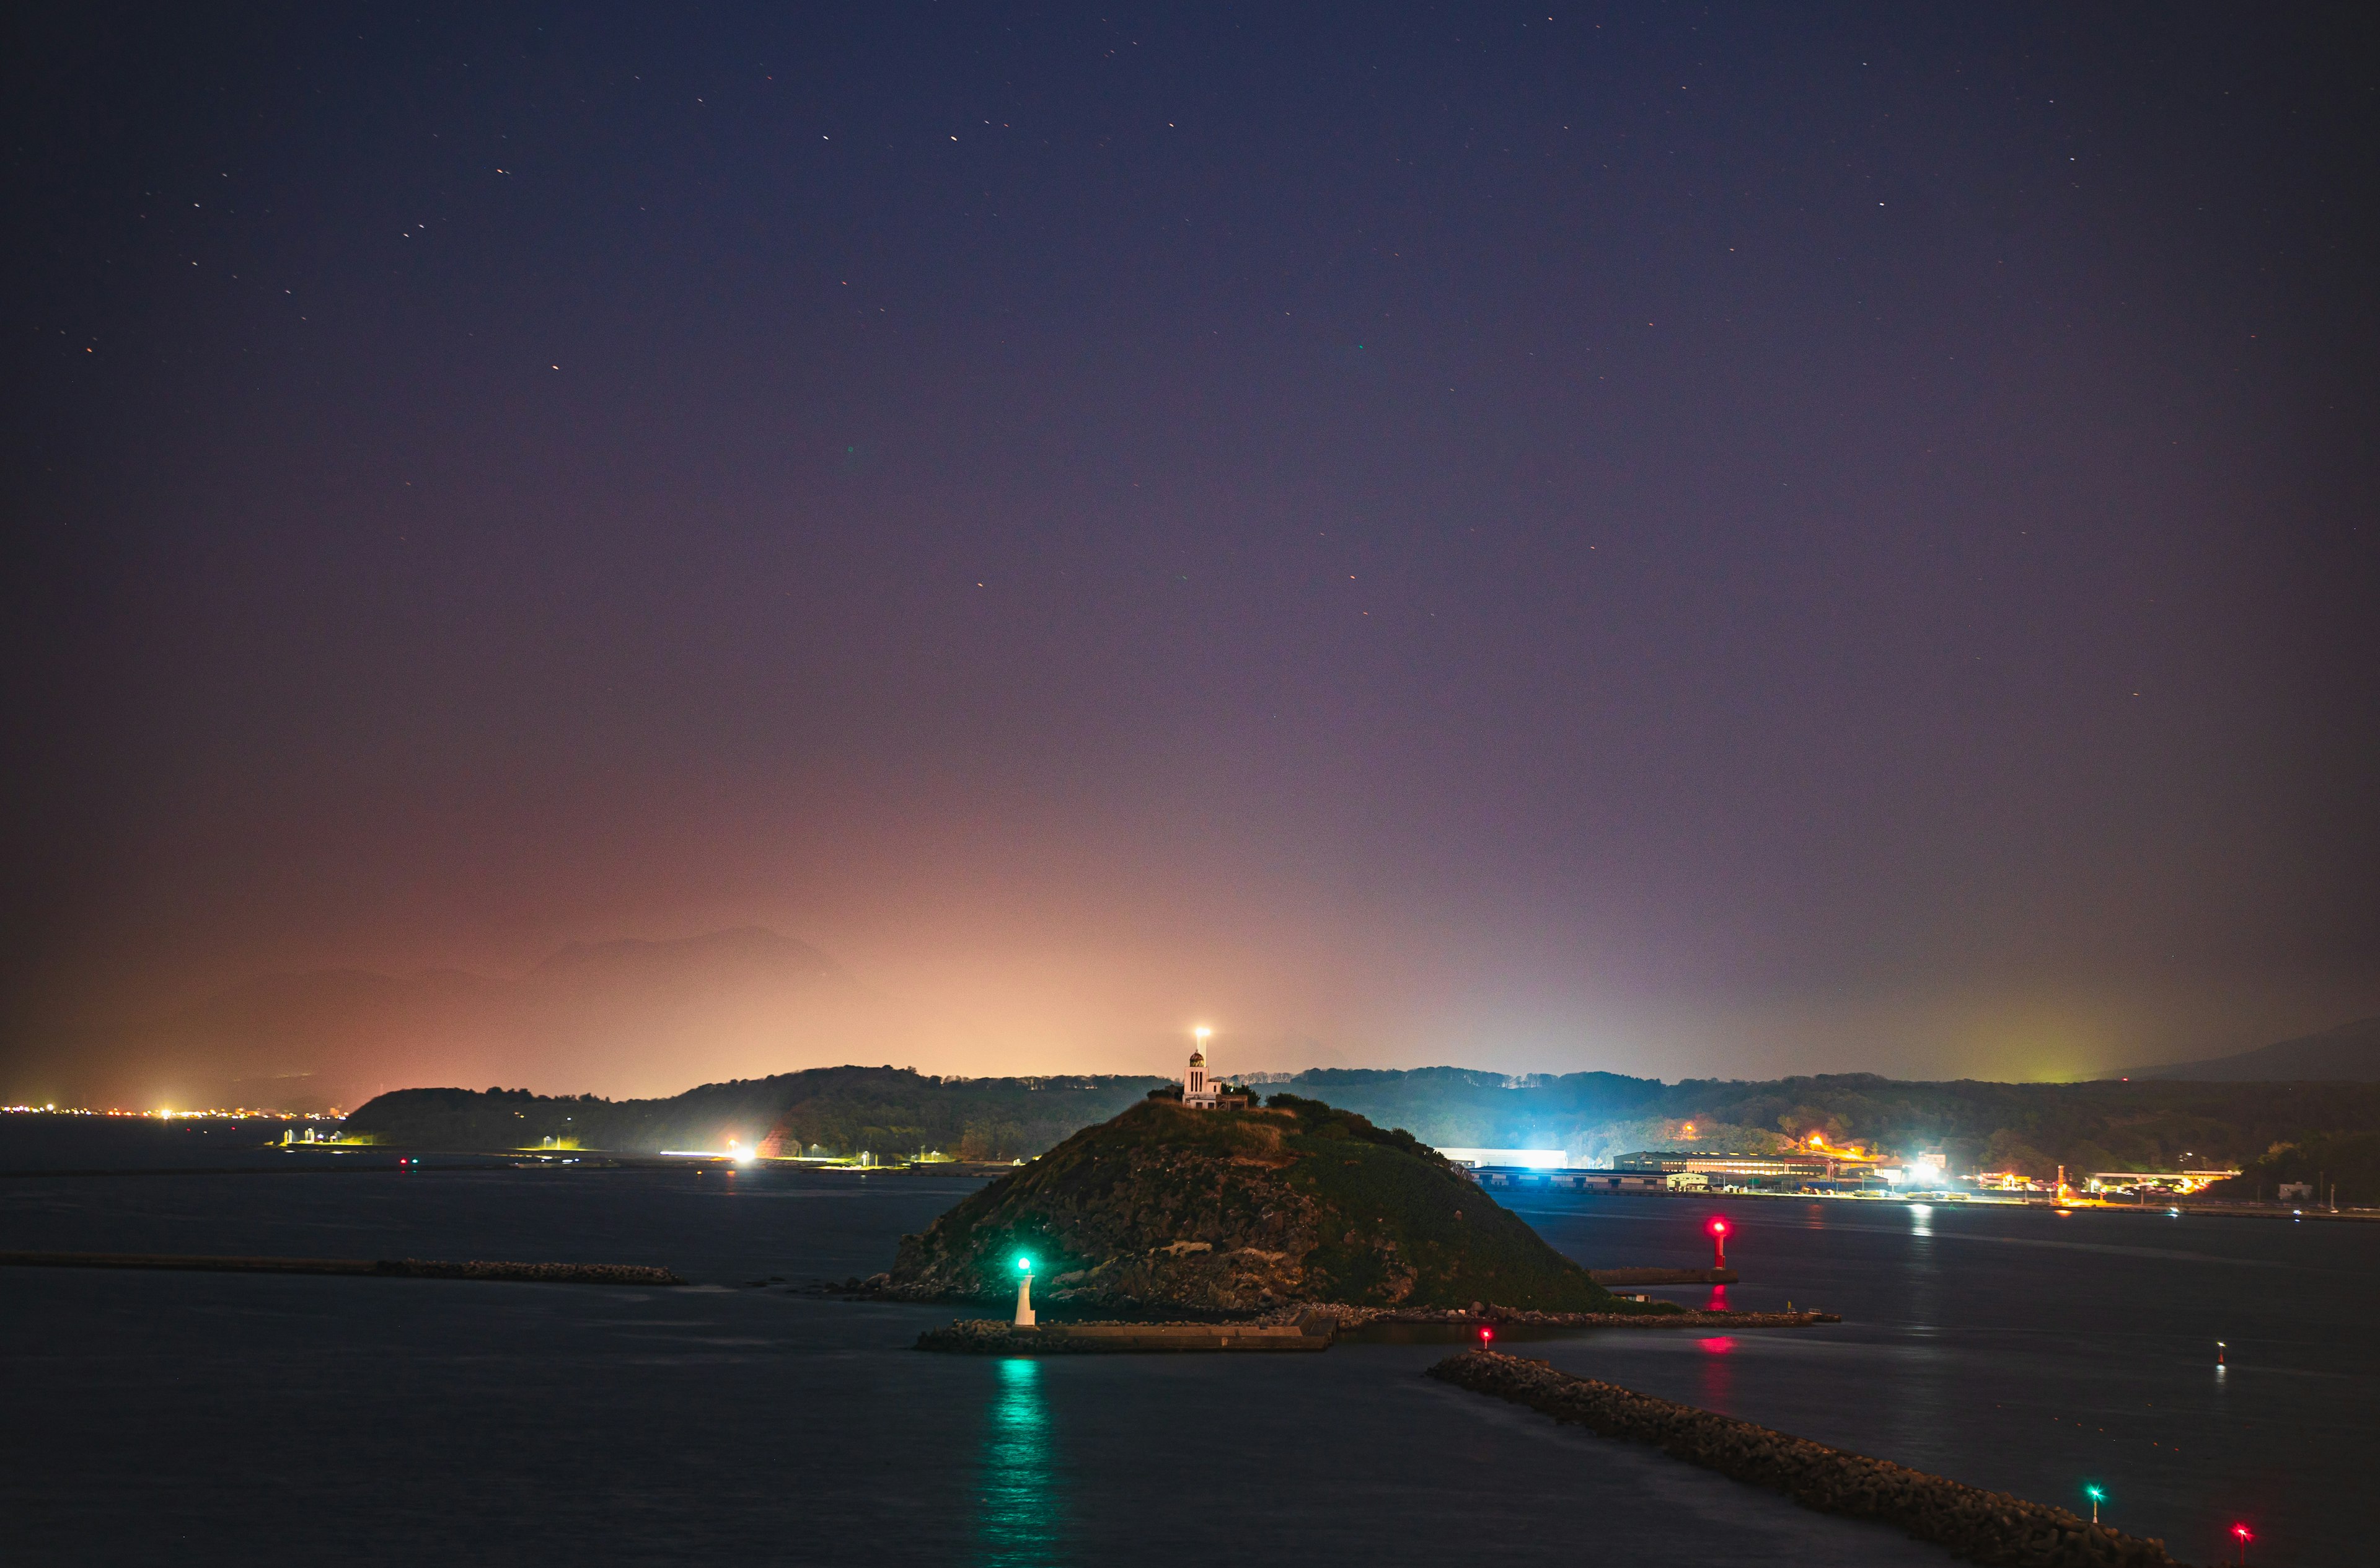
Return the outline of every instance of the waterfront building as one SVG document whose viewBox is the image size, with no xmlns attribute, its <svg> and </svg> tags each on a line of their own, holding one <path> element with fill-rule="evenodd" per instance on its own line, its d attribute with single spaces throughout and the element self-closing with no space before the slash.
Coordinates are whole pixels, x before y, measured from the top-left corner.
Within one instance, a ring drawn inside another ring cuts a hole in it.
<svg viewBox="0 0 2380 1568">
<path fill-rule="evenodd" d="M 1555 1170 L 1569 1167 L 1569 1158 L 1560 1149 L 1517 1149 L 1447 1147 L 1436 1149 L 1436 1152 L 1454 1164 L 1470 1169 L 1502 1168 L 1538 1170 Z"/>
<path fill-rule="evenodd" d="M 1859 1182 L 1875 1178 L 1876 1161 L 1836 1151 L 1796 1152 L 1783 1154 L 1696 1153 L 1671 1151 L 1640 1151 L 1617 1157 L 1612 1163 L 1614 1171 L 1663 1174 L 1696 1173 L 1726 1185 L 1767 1185 L 1790 1182 Z"/>
</svg>

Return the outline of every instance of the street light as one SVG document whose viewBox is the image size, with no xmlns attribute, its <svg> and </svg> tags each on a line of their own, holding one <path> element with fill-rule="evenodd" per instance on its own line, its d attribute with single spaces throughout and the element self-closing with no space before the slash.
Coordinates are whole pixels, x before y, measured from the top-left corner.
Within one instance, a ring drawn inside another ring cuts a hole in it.
<svg viewBox="0 0 2380 1568">
<path fill-rule="evenodd" d="M 1029 1329 L 1037 1324 L 1029 1295 L 1033 1261 L 1029 1255 L 1020 1254 L 1015 1259 L 1015 1266 L 1019 1275 L 1017 1304 L 1014 1327 Z"/>
</svg>

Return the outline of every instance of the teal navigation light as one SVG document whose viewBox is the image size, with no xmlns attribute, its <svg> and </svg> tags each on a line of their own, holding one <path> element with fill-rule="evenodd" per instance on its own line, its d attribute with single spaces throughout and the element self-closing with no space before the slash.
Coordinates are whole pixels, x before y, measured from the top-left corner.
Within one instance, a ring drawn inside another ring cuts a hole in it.
<svg viewBox="0 0 2380 1568">
<path fill-rule="evenodd" d="M 1014 1259 L 1019 1282 L 1014 1327 L 1021 1329 L 1035 1327 L 1036 1320 L 1030 1299 L 1033 1260 L 1029 1255 L 1021 1253 Z"/>
<path fill-rule="evenodd" d="M 2084 1490 L 2092 1505 L 2092 1524 L 2096 1525 L 2099 1521 L 2099 1508 L 2105 1498 L 2104 1489 L 2095 1484 L 2084 1487 Z"/>
</svg>

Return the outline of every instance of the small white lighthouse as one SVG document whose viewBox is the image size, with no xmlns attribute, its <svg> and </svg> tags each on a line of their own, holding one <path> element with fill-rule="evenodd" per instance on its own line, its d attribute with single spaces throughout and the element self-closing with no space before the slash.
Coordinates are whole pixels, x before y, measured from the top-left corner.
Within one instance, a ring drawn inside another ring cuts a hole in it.
<svg viewBox="0 0 2380 1568">
<path fill-rule="evenodd" d="M 1219 1099 L 1214 1081 L 1208 1072 L 1204 1046 L 1211 1032 L 1207 1027 L 1194 1028 L 1194 1051 L 1189 1060 L 1184 1082 L 1183 1102 L 1185 1108 L 1211 1110 L 1218 1108 Z"/>
</svg>

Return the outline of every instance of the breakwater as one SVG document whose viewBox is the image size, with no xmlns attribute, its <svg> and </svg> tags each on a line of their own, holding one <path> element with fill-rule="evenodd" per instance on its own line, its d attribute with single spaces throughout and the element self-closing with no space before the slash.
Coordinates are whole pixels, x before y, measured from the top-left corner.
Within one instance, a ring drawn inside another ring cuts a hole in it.
<svg viewBox="0 0 2380 1568">
<path fill-rule="evenodd" d="M 1115 1322 L 1056 1323 L 1022 1327 L 995 1319 L 964 1319 L 920 1335 L 916 1347 L 921 1350 L 978 1355 L 1050 1355 L 1056 1354 L 1318 1351 L 1330 1348 L 1335 1338 L 1337 1320 L 1322 1314 L 1310 1314 L 1290 1323 Z"/>
<path fill-rule="evenodd" d="M 1971 1562 L 2018 1568 L 2179 1568 L 2161 1541 L 2125 1535 L 2070 1513 L 1784 1434 L 1753 1423 L 1558 1371 L 1546 1363 L 1482 1349 L 1452 1356 L 1428 1369 L 1428 1377 L 1523 1404 L 1607 1436 L 1650 1444 L 1680 1459 L 1781 1492 L 1812 1510 L 1889 1523 Z"/>
<path fill-rule="evenodd" d="M 1467 1309 L 1374 1308 L 1337 1303 L 1296 1309 L 1328 1314 L 1335 1318 L 1342 1331 L 1375 1325 L 1525 1326 L 1557 1328 L 1740 1328 L 1802 1327 L 1842 1321 L 1839 1314 L 1812 1310 L 1783 1312 L 1697 1311 L 1662 1303 L 1630 1311 L 1597 1312 L 1546 1311 L 1478 1304 Z"/>
<path fill-rule="evenodd" d="M 0 1251 L 0 1266 L 122 1269 L 254 1273 L 280 1273 L 531 1282 L 671 1286 L 687 1282 L 667 1269 L 638 1265 L 404 1259 L 353 1259 L 195 1255 L 173 1255 Z"/>
<path fill-rule="evenodd" d="M 1645 1267 L 1622 1267 L 1590 1270 L 1590 1278 L 1603 1286 L 1635 1285 L 1725 1284 L 1739 1282 L 1737 1271 L 1731 1269 L 1682 1269 Z"/>
</svg>

